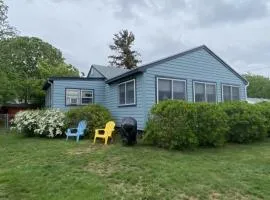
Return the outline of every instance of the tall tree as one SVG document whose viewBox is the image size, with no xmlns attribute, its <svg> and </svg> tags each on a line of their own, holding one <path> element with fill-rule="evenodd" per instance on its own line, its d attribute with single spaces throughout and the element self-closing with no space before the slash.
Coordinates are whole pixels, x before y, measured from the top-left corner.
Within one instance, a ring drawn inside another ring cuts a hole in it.
<svg viewBox="0 0 270 200">
<path fill-rule="evenodd" d="M 116 52 L 116 55 L 113 55 L 109 56 L 110 61 L 109 62 L 110 66 L 120 67 L 128 69 L 136 68 L 137 66 L 141 61 L 140 58 L 139 60 L 140 54 L 136 51 L 131 49 L 134 43 L 135 39 L 135 37 L 133 33 L 128 31 L 129 30 L 123 30 L 118 33 L 114 34 L 113 43 L 113 44 L 109 46 L 112 51 Z"/>
<path fill-rule="evenodd" d="M 79 71 L 74 67 L 65 63 L 62 54 L 60 50 L 45 42 L 40 39 L 33 37 L 17 37 L 1 40 L 0 41 L 0 71 L 6 74 L 7 79 L 13 84 L 16 95 L 16 99 L 22 102 L 27 103 L 35 103 L 42 104 L 44 101 L 44 91 L 42 91 L 42 85 L 46 79 L 50 76 L 79 76 Z"/>
<path fill-rule="evenodd" d="M 15 98 L 16 97 L 15 93 L 14 86 L 8 78 L 7 75 L 4 71 L 0 71 L 0 105 L 4 104 L 8 102 L 12 102 Z"/>
<path fill-rule="evenodd" d="M 0 0 L 0 40 L 6 38 L 14 36 L 16 32 L 15 28 L 9 25 L 8 20 L 8 15 L 7 17 L 8 10 L 8 6 L 4 4 L 4 1 L 2 0 Z"/>
<path fill-rule="evenodd" d="M 249 81 L 249 85 L 247 91 L 247 93 L 248 97 L 259 98 L 266 98 L 270 99 L 270 79 L 266 77 L 260 75 L 248 74 L 247 74 L 243 76 Z"/>
</svg>

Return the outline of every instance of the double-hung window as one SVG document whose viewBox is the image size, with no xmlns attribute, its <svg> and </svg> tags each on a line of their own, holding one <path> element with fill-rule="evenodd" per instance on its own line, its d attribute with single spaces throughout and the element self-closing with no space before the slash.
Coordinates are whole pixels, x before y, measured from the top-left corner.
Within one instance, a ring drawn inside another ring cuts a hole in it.
<svg viewBox="0 0 270 200">
<path fill-rule="evenodd" d="M 119 84 L 119 105 L 134 105 L 136 104 L 135 97 L 136 92 L 135 89 L 135 79 L 128 81 Z"/>
<path fill-rule="evenodd" d="M 194 102 L 216 102 L 216 85 L 215 83 L 199 82 L 195 81 L 197 82 L 194 82 Z"/>
<path fill-rule="evenodd" d="M 222 97 L 223 101 L 229 101 L 240 100 L 240 88 L 239 86 L 227 85 L 223 84 L 222 87 Z"/>
<path fill-rule="evenodd" d="M 81 90 L 81 103 L 82 105 L 91 104 L 93 103 L 93 91 L 91 90 Z"/>
<path fill-rule="evenodd" d="M 65 95 L 66 101 L 66 105 L 68 106 L 72 106 L 83 105 L 92 104 L 94 101 L 94 97 L 93 90 L 79 89 L 66 89 L 66 93 Z"/>
<path fill-rule="evenodd" d="M 185 100 L 186 98 L 186 81 L 184 80 L 179 79 L 163 78 L 157 78 L 157 102 L 170 99 L 174 99 Z"/>
</svg>

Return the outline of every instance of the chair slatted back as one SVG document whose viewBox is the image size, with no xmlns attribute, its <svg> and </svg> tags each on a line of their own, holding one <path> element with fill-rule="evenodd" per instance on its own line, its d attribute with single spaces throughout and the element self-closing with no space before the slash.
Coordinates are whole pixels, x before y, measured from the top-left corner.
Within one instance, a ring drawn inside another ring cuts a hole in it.
<svg viewBox="0 0 270 200">
<path fill-rule="evenodd" d="M 83 120 L 79 122 L 78 126 L 77 131 L 81 133 L 84 132 L 85 128 L 86 130 L 87 122 L 84 120 Z"/>
<path fill-rule="evenodd" d="M 110 138 L 112 136 L 112 132 L 113 132 L 115 127 L 115 123 L 112 121 L 110 121 L 106 123 L 105 130 L 105 134 L 107 134 Z"/>
</svg>

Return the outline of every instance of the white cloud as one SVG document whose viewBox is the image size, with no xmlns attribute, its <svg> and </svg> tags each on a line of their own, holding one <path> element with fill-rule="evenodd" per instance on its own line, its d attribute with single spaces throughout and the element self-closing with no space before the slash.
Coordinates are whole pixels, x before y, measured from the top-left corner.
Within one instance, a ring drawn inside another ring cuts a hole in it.
<svg viewBox="0 0 270 200">
<path fill-rule="evenodd" d="M 91 63 L 107 64 L 107 56 L 111 53 L 108 46 L 112 40 L 113 34 L 124 28 L 132 30 L 136 37 L 135 47 L 142 55 L 143 63 L 157 59 L 203 44 L 208 46 L 240 73 L 250 72 L 262 74 L 268 76 L 270 65 L 270 43 L 269 39 L 270 31 L 270 5 L 269 0 L 241 0 L 237 1 L 229 0 L 209 0 L 205 1 L 197 0 L 171 0 L 165 1 L 157 0 L 37 0 L 6 0 L 9 7 L 9 21 L 20 30 L 22 35 L 37 36 L 61 49 L 68 61 L 76 66 L 82 71 L 87 72 Z"/>
</svg>

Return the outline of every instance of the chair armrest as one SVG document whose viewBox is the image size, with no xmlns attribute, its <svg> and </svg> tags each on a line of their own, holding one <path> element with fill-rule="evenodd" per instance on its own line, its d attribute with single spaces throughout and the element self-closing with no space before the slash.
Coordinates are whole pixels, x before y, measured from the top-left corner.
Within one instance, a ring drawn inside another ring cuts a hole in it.
<svg viewBox="0 0 270 200">
<path fill-rule="evenodd" d="M 68 128 L 66 132 L 67 133 L 72 133 L 72 130 L 77 130 L 77 128 Z"/>
<path fill-rule="evenodd" d="M 101 131 L 105 131 L 105 129 L 95 129 L 95 133 L 99 133 Z"/>
<path fill-rule="evenodd" d="M 68 128 L 68 130 L 73 130 L 78 128 Z"/>
</svg>

